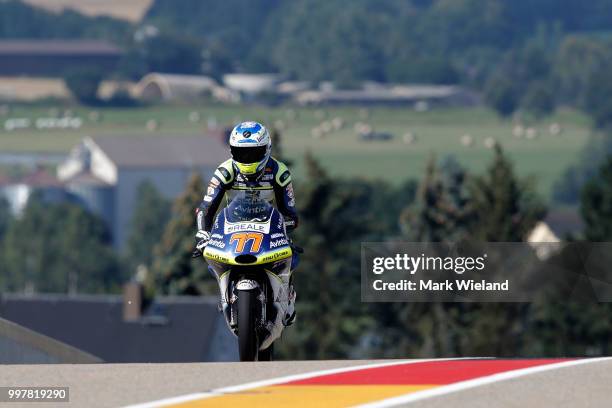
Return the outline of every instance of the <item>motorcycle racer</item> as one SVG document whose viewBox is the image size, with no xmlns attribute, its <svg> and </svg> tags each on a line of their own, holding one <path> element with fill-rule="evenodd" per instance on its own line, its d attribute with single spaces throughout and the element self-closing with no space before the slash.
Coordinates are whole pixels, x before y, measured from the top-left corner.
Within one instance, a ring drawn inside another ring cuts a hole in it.
<svg viewBox="0 0 612 408">
<path fill-rule="evenodd" d="M 297 227 L 298 223 L 293 186 L 289 170 L 285 164 L 271 156 L 272 143 L 269 132 L 262 124 L 255 122 L 242 122 L 231 131 L 229 142 L 232 157 L 220 164 L 214 173 L 209 183 L 202 202 L 196 212 L 198 232 L 195 237 L 197 250 L 203 251 L 211 237 L 210 233 L 217 212 L 224 198 L 229 202 L 238 192 L 246 190 L 259 192 L 260 197 L 274 205 L 284 217 L 287 230 L 291 231 Z M 296 295 L 293 284 L 289 286 L 289 306 L 283 323 L 287 326 L 292 324 L 295 319 L 295 311 L 294 307 Z M 293 254 L 291 270 L 297 266 L 297 255 Z"/>
</svg>

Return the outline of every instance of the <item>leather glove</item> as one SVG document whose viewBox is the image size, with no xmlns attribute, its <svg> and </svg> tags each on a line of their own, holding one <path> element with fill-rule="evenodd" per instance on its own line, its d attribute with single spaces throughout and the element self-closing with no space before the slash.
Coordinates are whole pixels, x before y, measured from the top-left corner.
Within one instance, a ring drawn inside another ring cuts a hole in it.
<svg viewBox="0 0 612 408">
<path fill-rule="evenodd" d="M 211 237 L 210 233 L 204 230 L 199 230 L 196 235 L 195 237 L 196 243 L 196 248 L 201 252 L 203 252 Z"/>
</svg>

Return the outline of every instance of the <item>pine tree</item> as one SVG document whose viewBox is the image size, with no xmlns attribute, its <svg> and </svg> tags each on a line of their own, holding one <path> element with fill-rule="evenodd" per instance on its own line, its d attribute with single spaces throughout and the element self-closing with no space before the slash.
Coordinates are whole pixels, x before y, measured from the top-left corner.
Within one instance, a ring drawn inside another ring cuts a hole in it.
<svg viewBox="0 0 612 408">
<path fill-rule="evenodd" d="M 128 261 L 133 271 L 140 263 L 150 268 L 153 258 L 153 250 L 155 246 L 160 240 L 167 222 L 170 216 L 170 204 L 157 190 L 151 182 L 147 181 L 141 184 L 138 188 L 138 200 L 135 207 L 131 228 L 131 232 L 127 249 Z"/>
<path fill-rule="evenodd" d="M 435 158 L 431 157 L 427 165 L 425 174 L 418 188 L 415 201 L 402 211 L 400 219 L 403 235 L 407 240 L 417 242 L 435 242 L 458 243 L 469 237 L 470 229 L 476 217 L 469 194 L 467 172 L 451 157 L 445 159 L 441 166 L 437 165 Z M 398 303 L 378 307 L 387 310 L 387 314 L 394 317 L 387 320 L 386 332 L 391 344 L 383 344 L 386 349 L 394 350 L 387 357 L 404 357 L 416 354 L 423 356 L 435 356 L 456 354 L 460 347 L 457 343 L 460 338 L 458 334 L 459 316 L 462 306 L 458 304 L 432 303 Z"/>
<path fill-rule="evenodd" d="M 585 225 L 584 234 L 586 239 L 589 241 L 601 242 L 608 241 L 612 238 L 612 156 L 610 156 L 604 162 L 599 169 L 598 174 L 584 186 L 581 197 L 581 212 Z"/>
<path fill-rule="evenodd" d="M 535 192 L 532 180 L 524 180 L 518 179 L 514 172 L 511 162 L 505 155 L 500 145 L 496 144 L 494 151 L 494 158 L 485 175 L 475 177 L 471 194 L 474 201 L 474 209 L 477 213 L 478 219 L 473 232 L 473 237 L 486 242 L 518 242 L 523 241 L 528 233 L 545 214 L 545 207 Z"/>
<path fill-rule="evenodd" d="M 365 185 L 336 179 L 332 180 L 311 155 L 307 153 L 305 160 L 308 176 L 304 185 L 297 190 L 296 198 L 299 206 L 300 226 L 296 231 L 295 242 L 305 248 L 305 252 L 301 257 L 300 264 L 294 274 L 298 300 L 296 307 L 299 317 L 298 323 L 285 333 L 283 341 L 279 343 L 279 352 L 293 359 L 308 358 L 346 358 L 357 344 L 364 331 L 372 322 L 365 310 L 365 306 L 356 300 L 360 298 L 360 270 L 359 265 L 360 247 L 359 243 L 366 234 L 374 228 L 375 216 L 369 212 L 370 194 Z"/>
<path fill-rule="evenodd" d="M 1 243 L 12 217 L 10 210 L 9 204 L 6 199 L 0 196 L 0 243 Z"/>
<path fill-rule="evenodd" d="M 110 245 L 110 237 L 103 221 L 80 207 L 72 204 L 50 204 L 42 201 L 41 197 L 35 194 L 30 198 L 22 216 L 12 221 L 6 233 L 3 248 L 3 286 L 5 290 L 20 291 L 53 292 L 61 293 L 70 292 L 98 293 L 118 290 L 123 278 L 121 267 Z"/>
<path fill-rule="evenodd" d="M 195 210 L 201 202 L 204 189 L 202 177 L 198 174 L 194 173 L 190 179 L 185 191 L 175 202 L 173 206 L 171 219 L 167 224 L 160 242 L 154 249 L 153 274 L 147 285 L 147 292 L 149 296 L 154 291 L 160 294 L 185 295 L 200 295 L 204 293 L 214 293 L 212 281 L 202 258 L 196 259 L 190 258 L 194 248 L 194 237 L 196 230 Z"/>
<path fill-rule="evenodd" d="M 469 195 L 467 184 L 467 174 L 454 159 L 448 158 L 444 163 L 442 168 L 438 167 L 433 156 L 428 163 L 424 177 L 418 189 L 416 200 L 402 212 L 400 220 L 404 234 L 408 238 L 415 241 L 434 242 L 456 242 L 465 238 L 475 218 L 475 213 Z"/>
<path fill-rule="evenodd" d="M 7 230 L 12 219 L 8 202 L 2 197 L 0 197 L 0 271 L 6 269 L 4 258 L 4 251 L 3 247 L 4 241 L 4 237 Z M 0 291 L 5 285 L 4 280 L 6 279 L 5 274 L 0 274 Z"/>
<path fill-rule="evenodd" d="M 472 231 L 473 240 L 480 242 L 522 242 L 535 225 L 545 215 L 545 207 L 537 196 L 532 180 L 519 178 L 515 175 L 512 164 L 505 155 L 500 145 L 496 144 L 494 151 L 494 159 L 485 174 L 474 178 L 471 193 L 478 219 Z M 529 316 L 533 311 L 530 304 L 514 303 L 496 303 L 478 304 L 465 304 L 462 316 L 463 328 L 462 337 L 470 340 L 463 343 L 463 352 L 472 355 L 484 355 L 511 356 L 524 347 L 524 337 L 518 334 L 524 333 Z M 495 264 L 503 261 L 503 255 L 498 254 L 491 248 L 487 251 L 489 264 Z"/>
<path fill-rule="evenodd" d="M 275 127 L 271 129 L 272 152 L 272 156 L 286 164 L 286 165 L 291 167 L 292 161 L 287 158 L 284 154 L 283 143 L 283 133 Z"/>
</svg>

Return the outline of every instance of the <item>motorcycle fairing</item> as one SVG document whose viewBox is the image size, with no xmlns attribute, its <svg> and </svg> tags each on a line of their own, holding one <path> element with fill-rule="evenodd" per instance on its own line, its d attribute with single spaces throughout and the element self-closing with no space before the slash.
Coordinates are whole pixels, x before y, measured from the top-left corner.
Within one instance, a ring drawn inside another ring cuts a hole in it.
<svg viewBox="0 0 612 408">
<path fill-rule="evenodd" d="M 274 312 L 266 316 L 268 323 L 266 328 L 268 333 L 261 344 L 260 349 L 266 349 L 281 335 L 283 328 L 282 320 L 287 311 L 289 298 L 289 282 L 291 271 L 291 259 L 293 253 L 286 233 L 283 216 L 274 208 L 267 220 L 263 222 L 250 221 L 240 222 L 231 222 L 227 220 L 227 208 L 218 214 L 211 232 L 212 238 L 203 253 L 204 257 L 216 276 L 221 291 L 221 307 L 230 330 L 236 335 L 237 331 L 230 306 L 233 302 L 232 297 L 234 290 L 232 273 L 238 273 L 243 274 L 250 269 L 266 271 L 267 283 L 272 293 L 267 302 L 273 307 Z M 243 234 L 246 239 L 241 248 L 235 238 L 236 234 Z M 261 234 L 259 245 L 255 245 L 257 239 L 250 239 L 248 234 Z M 244 255 L 252 256 L 249 262 L 239 262 Z"/>
</svg>

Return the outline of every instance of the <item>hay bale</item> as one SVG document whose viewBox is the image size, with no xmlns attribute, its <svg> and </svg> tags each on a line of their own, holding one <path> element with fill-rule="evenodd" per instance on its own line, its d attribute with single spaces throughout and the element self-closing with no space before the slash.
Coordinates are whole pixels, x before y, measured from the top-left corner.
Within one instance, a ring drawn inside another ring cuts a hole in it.
<svg viewBox="0 0 612 408">
<path fill-rule="evenodd" d="M 526 139 L 531 140 L 535 139 L 538 135 L 537 129 L 536 129 L 532 127 L 528 127 L 525 131 L 525 135 Z"/>
<path fill-rule="evenodd" d="M 485 148 L 489 149 L 493 149 L 495 146 L 497 142 L 496 141 L 493 137 L 488 137 L 484 139 L 484 144 Z"/>
<path fill-rule="evenodd" d="M 474 141 L 473 137 L 469 134 L 464 134 L 460 139 L 461 144 L 465 147 L 471 147 L 474 145 Z"/>
<path fill-rule="evenodd" d="M 407 132 L 403 135 L 402 139 L 405 144 L 410 145 L 414 144 L 417 140 L 417 136 L 412 132 Z"/>
<path fill-rule="evenodd" d="M 522 138 L 525 134 L 525 129 L 521 124 L 513 126 L 512 135 L 516 138 Z"/>
<path fill-rule="evenodd" d="M 148 119 L 146 123 L 146 129 L 149 131 L 155 131 L 159 129 L 160 125 L 159 121 L 155 119 Z"/>
<path fill-rule="evenodd" d="M 549 125 L 549 133 L 554 136 L 557 136 L 561 134 L 562 132 L 562 128 L 560 124 L 556 122 L 553 123 Z"/>
<path fill-rule="evenodd" d="M 200 113 L 196 111 L 191 111 L 188 116 L 189 122 L 194 123 L 199 123 L 201 119 L 201 117 Z"/>
</svg>

